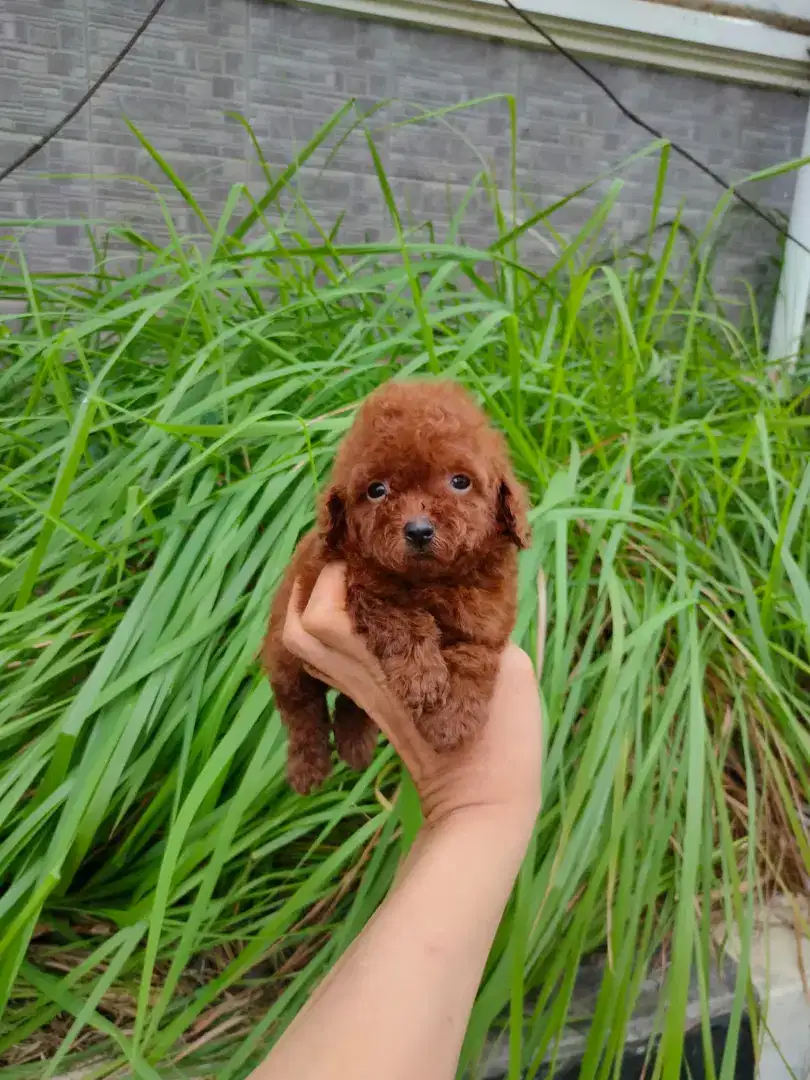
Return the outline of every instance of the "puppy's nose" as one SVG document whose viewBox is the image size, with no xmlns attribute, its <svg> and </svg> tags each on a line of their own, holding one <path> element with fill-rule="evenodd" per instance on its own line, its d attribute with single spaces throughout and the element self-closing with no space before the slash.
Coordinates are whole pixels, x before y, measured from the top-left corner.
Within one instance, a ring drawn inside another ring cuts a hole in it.
<svg viewBox="0 0 810 1080">
<path fill-rule="evenodd" d="M 423 549 L 430 543 L 436 533 L 433 525 L 427 517 L 418 517 L 407 522 L 404 527 L 404 532 L 407 542 L 413 547 L 417 549 Z"/>
</svg>

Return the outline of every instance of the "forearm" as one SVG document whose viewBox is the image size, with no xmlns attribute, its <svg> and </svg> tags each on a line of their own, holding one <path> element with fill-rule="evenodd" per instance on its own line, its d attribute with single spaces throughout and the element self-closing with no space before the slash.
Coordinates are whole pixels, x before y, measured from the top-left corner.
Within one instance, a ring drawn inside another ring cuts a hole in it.
<svg viewBox="0 0 810 1080">
<path fill-rule="evenodd" d="M 354 1080 L 449 1080 L 453 1077 L 469 1014 L 488 952 L 524 853 L 531 828 L 529 817 L 510 810 L 472 807 L 422 831 L 390 895 L 251 1080 L 345 1080 L 348 1062 Z"/>
</svg>

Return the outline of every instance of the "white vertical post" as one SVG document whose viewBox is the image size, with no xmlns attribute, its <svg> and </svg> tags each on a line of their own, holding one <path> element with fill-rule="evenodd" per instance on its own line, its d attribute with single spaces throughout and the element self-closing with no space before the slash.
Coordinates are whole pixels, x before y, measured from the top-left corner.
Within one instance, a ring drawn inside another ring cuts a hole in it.
<svg viewBox="0 0 810 1080">
<path fill-rule="evenodd" d="M 770 339 L 769 360 L 795 362 L 801 346 L 810 295 L 810 253 L 788 238 L 785 242 L 784 256 Z M 790 235 L 810 249 L 810 163 L 798 169 L 789 226 Z M 810 158 L 810 107 L 809 103 L 801 156 Z"/>
</svg>

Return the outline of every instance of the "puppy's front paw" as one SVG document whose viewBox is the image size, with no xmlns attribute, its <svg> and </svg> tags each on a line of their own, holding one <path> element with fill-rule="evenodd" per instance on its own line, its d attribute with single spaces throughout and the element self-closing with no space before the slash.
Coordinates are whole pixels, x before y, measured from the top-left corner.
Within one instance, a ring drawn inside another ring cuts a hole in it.
<svg viewBox="0 0 810 1080">
<path fill-rule="evenodd" d="M 399 673 L 392 683 L 394 691 L 413 715 L 418 718 L 423 712 L 430 712 L 440 708 L 445 704 L 449 688 L 449 675 L 443 663 Z"/>
<path fill-rule="evenodd" d="M 486 709 L 470 702 L 466 703 L 466 707 L 458 707 L 458 703 L 451 702 L 448 707 L 430 712 L 426 711 L 416 718 L 416 726 L 424 738 L 437 753 L 451 752 L 472 739 L 482 727 L 485 721 Z"/>
</svg>

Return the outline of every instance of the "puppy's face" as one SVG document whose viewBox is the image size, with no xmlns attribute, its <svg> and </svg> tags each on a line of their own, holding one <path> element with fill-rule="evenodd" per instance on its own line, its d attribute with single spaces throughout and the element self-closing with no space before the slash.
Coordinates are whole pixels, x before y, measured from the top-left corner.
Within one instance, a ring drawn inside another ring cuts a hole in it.
<svg viewBox="0 0 810 1080">
<path fill-rule="evenodd" d="M 358 466 L 346 508 L 347 542 L 358 554 L 395 573 L 431 577 L 451 569 L 474 553 L 482 553 L 496 537 L 497 495 L 489 478 L 472 461 L 448 459 L 448 465 L 428 460 Z"/>
<path fill-rule="evenodd" d="M 476 563 L 495 547 L 510 543 L 523 547 L 527 536 L 522 500 L 500 440 L 473 402 L 455 384 L 391 383 L 367 400 L 341 450 L 335 468 L 335 483 L 327 499 L 325 521 L 328 545 L 338 554 L 355 554 L 387 571 L 410 578 L 435 579 Z"/>
</svg>

